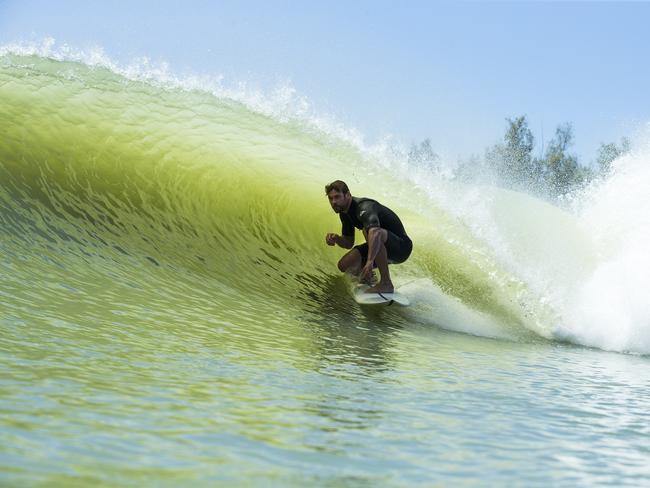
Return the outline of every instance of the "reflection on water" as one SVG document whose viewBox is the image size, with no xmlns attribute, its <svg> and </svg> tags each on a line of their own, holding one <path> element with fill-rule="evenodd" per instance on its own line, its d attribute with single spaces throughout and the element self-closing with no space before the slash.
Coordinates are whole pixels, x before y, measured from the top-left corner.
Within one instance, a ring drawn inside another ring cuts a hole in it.
<svg viewBox="0 0 650 488">
<path fill-rule="evenodd" d="M 361 368 L 357 373 L 364 373 L 382 372 L 391 368 L 393 340 L 405 321 L 400 315 L 387 307 L 359 307 L 353 299 L 350 289 L 351 285 L 348 278 L 342 275 L 310 276 L 304 274 L 296 279 L 305 285 L 305 291 L 297 296 L 303 303 L 301 307 L 306 313 L 301 317 L 305 331 L 310 334 L 313 356 L 319 360 L 318 370 L 324 372 L 338 368 L 343 364 Z"/>
<path fill-rule="evenodd" d="M 188 282 L 156 266 L 149 267 L 156 283 L 179 286 L 183 298 L 166 291 L 162 300 L 144 278 L 131 296 L 105 281 L 96 282 L 96 295 L 60 290 L 62 298 L 71 292 L 77 299 L 53 305 L 13 281 L 12 313 L 1 320 L 0 350 L 1 432 L 0 462 L 3 480 L 9 484 L 86 482 L 118 484 L 138 482 L 253 482 L 274 479 L 280 484 L 331 483 L 429 484 L 433 481 L 508 484 L 514 480 L 532 485 L 546 482 L 592 484 L 615 478 L 618 485 L 638 485 L 650 479 L 647 465 L 650 370 L 646 358 L 618 355 L 550 343 L 516 343 L 461 335 L 405 322 L 396 308 L 368 316 L 353 302 L 344 277 L 305 273 L 296 279 L 300 290 L 290 308 L 282 302 L 227 314 Z M 39 290 L 47 289 L 47 280 L 31 275 Z M 257 319 L 262 312 L 268 319 L 262 324 Z M 28 308 L 30 298 L 41 308 Z"/>
</svg>

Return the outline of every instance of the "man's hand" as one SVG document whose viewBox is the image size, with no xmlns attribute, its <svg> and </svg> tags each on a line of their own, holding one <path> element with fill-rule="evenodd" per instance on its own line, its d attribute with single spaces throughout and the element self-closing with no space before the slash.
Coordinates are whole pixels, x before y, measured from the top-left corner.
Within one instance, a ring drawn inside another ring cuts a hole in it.
<svg viewBox="0 0 650 488">
<path fill-rule="evenodd" d="M 373 263 L 371 262 L 365 265 L 362 269 L 359 276 L 359 280 L 361 283 L 365 283 L 370 281 L 372 277 L 373 269 Z"/>
<path fill-rule="evenodd" d="M 326 242 L 329 246 L 333 246 L 336 245 L 337 241 L 339 238 L 339 236 L 337 234 L 333 233 L 328 233 L 326 236 Z"/>
</svg>

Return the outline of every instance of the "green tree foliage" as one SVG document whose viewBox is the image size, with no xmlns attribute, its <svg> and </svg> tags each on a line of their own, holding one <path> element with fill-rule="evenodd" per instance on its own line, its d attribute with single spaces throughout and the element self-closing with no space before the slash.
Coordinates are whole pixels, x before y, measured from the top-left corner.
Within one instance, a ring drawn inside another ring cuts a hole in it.
<svg viewBox="0 0 650 488">
<path fill-rule="evenodd" d="M 624 137 L 618 145 L 614 143 L 602 144 L 599 149 L 595 169 L 580 165 L 577 156 L 570 152 L 574 138 L 572 125 L 568 123 L 558 126 L 542 157 L 533 157 L 534 138 L 525 115 L 513 118 L 506 118 L 507 128 L 502 142 L 487 149 L 484 158 L 472 157 L 459 161 L 453 176 L 457 181 L 468 183 L 472 182 L 495 183 L 508 188 L 523 190 L 552 199 L 559 199 L 586 184 L 598 176 L 605 176 L 610 170 L 612 161 L 630 151 L 630 142 Z M 412 145 L 408 157 L 409 161 L 423 167 L 438 171 L 440 163 L 438 156 L 433 150 L 430 140 L 427 139 L 421 143 Z"/>
<path fill-rule="evenodd" d="M 440 170 L 440 162 L 438 154 L 433 150 L 430 139 L 427 138 L 419 144 L 413 144 L 408 154 L 408 162 L 422 168 L 437 172 Z"/>
<path fill-rule="evenodd" d="M 485 168 L 484 161 L 476 154 L 464 159 L 459 159 L 458 163 L 453 173 L 453 178 L 458 181 L 464 183 L 470 183 L 478 181 L 481 179 L 485 179 Z"/>
<path fill-rule="evenodd" d="M 571 124 L 568 123 L 557 127 L 555 135 L 548 146 L 544 158 L 540 163 L 543 173 L 545 183 L 548 190 L 552 196 L 557 197 L 564 195 L 582 184 L 587 174 L 584 169 L 580 167 L 576 156 L 569 153 L 569 149 L 573 143 L 573 130 Z"/>
<path fill-rule="evenodd" d="M 507 187 L 531 192 L 556 198 L 566 194 L 578 187 L 585 181 L 591 178 L 591 173 L 589 169 L 579 165 L 577 157 L 569 152 L 573 142 L 573 130 L 571 124 L 565 124 L 557 127 L 554 137 L 547 146 L 544 156 L 540 158 L 533 158 L 534 138 L 529 128 L 526 116 L 520 116 L 513 119 L 507 118 L 508 126 L 502 144 L 497 144 L 487 151 L 486 156 L 487 163 L 496 174 L 501 184 Z"/>
<path fill-rule="evenodd" d="M 534 138 L 528 126 L 526 116 L 521 116 L 513 119 L 507 118 L 508 127 L 504 136 L 504 143 L 496 145 L 486 151 L 486 162 L 503 185 L 507 187 L 529 189 L 538 183 L 539 169 L 536 162 L 532 156 L 534 145 Z"/>
<path fill-rule="evenodd" d="M 597 167 L 601 176 L 607 175 L 611 169 L 611 163 L 618 158 L 630 151 L 630 142 L 626 137 L 623 137 L 619 146 L 615 143 L 601 143 L 596 160 Z"/>
</svg>

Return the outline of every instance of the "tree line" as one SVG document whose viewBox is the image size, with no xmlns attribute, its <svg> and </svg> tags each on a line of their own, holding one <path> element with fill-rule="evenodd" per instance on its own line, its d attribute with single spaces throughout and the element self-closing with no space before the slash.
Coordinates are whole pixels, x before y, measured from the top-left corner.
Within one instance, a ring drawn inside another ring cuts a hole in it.
<svg viewBox="0 0 650 488">
<path fill-rule="evenodd" d="M 566 123 L 558 126 L 553 137 L 546 146 L 541 156 L 534 156 L 534 137 L 529 127 L 526 115 L 507 119 L 507 128 L 502 141 L 486 149 L 483 157 L 474 156 L 462 161 L 454 168 L 451 177 L 456 180 L 464 182 L 488 181 L 507 188 L 524 191 L 556 200 L 584 186 L 596 178 L 605 176 L 610 170 L 612 161 L 630 151 L 630 141 L 623 137 L 619 143 L 602 143 L 598 150 L 595 164 L 588 166 L 580 164 L 577 156 L 570 151 L 574 140 L 572 124 Z M 408 154 L 409 162 L 433 171 L 440 171 L 440 158 L 433 148 L 429 138 L 419 143 L 412 145 Z"/>
</svg>

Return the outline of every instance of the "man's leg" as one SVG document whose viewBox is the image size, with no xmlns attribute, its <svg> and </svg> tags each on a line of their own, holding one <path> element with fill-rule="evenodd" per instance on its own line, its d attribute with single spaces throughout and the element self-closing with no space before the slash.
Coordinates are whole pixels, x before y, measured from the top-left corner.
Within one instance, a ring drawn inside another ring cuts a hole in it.
<svg viewBox="0 0 650 488">
<path fill-rule="evenodd" d="M 360 273 L 364 259 L 364 255 L 359 249 L 355 247 L 341 258 L 338 263 L 338 267 L 340 271 L 349 273 L 352 277 L 357 278 Z M 376 276 L 373 270 L 369 279 L 364 283 L 371 286 L 376 280 Z"/>
<path fill-rule="evenodd" d="M 360 271 L 361 267 L 362 258 L 360 253 L 357 248 L 353 248 L 340 259 L 338 263 L 338 269 L 342 272 L 347 272 L 354 275 L 358 275 Z"/>
</svg>

